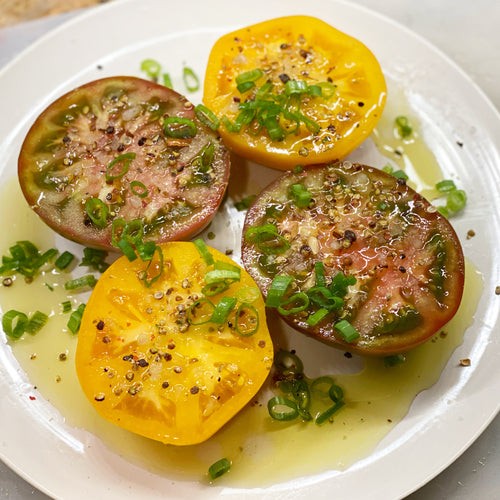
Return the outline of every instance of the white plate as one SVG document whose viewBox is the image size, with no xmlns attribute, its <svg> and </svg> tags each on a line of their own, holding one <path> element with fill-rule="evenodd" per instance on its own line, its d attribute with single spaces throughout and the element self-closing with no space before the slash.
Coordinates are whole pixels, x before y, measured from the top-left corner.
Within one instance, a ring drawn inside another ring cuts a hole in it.
<svg viewBox="0 0 500 500">
<path fill-rule="evenodd" d="M 478 237 L 463 242 L 466 255 L 484 275 L 484 290 L 474 323 L 436 384 L 418 396 L 406 418 L 378 445 L 374 453 L 343 472 L 319 475 L 265 489 L 240 490 L 187 482 L 175 482 L 140 469 L 103 447 L 87 454 L 84 431 L 71 428 L 49 403 L 42 399 L 28 405 L 23 397 L 31 387 L 4 340 L 0 346 L 0 399 L 1 458 L 27 480 L 51 496 L 62 498 L 121 498 L 125 495 L 143 498 L 179 497 L 188 498 L 201 494 L 204 498 L 223 497 L 282 498 L 395 498 L 407 495 L 439 473 L 469 446 L 499 411 L 500 377 L 500 339 L 498 322 L 500 302 L 493 292 L 500 272 L 497 250 L 500 246 L 500 212 L 498 207 L 500 178 L 500 116 L 464 73 L 428 43 L 397 24 L 364 9 L 335 0 L 282 0 L 274 3 L 261 0 L 237 4 L 229 0 L 178 2 L 166 0 L 117 1 L 76 18 L 38 42 L 0 73 L 2 120 L 0 124 L 0 173 L 3 179 L 14 176 L 19 145 L 35 116 L 58 95 L 86 81 L 113 74 L 138 74 L 138 63 L 147 56 L 168 62 L 170 68 L 180 68 L 185 62 L 202 75 L 211 43 L 220 35 L 239 26 L 282 15 L 307 13 L 321 18 L 366 43 L 378 57 L 386 74 L 404 86 L 423 124 L 426 139 L 436 153 L 445 173 L 467 187 L 469 202 L 466 215 L 454 223 L 460 236 L 473 226 Z M 466 370 L 456 370 L 456 359 L 470 357 L 473 366 Z M 404 47 L 399 56 L 394 48 Z"/>
</svg>

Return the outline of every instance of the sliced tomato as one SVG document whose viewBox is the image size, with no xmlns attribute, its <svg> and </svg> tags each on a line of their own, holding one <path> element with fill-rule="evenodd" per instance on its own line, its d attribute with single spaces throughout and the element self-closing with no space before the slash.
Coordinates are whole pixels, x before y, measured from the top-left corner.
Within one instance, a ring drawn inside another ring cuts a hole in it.
<svg viewBox="0 0 500 500">
<path fill-rule="evenodd" d="M 342 158 L 356 148 L 371 132 L 380 118 L 386 99 L 386 84 L 378 61 L 369 49 L 360 41 L 336 29 L 317 18 L 306 16 L 291 16 L 266 21 L 231 32 L 217 40 L 210 54 L 206 71 L 203 102 L 223 119 L 220 132 L 226 144 L 238 154 L 256 162 L 276 169 L 290 169 L 299 164 L 304 165 L 326 162 Z"/>
<path fill-rule="evenodd" d="M 117 218 L 127 222 L 138 219 L 142 221 L 146 238 L 159 242 L 190 238 L 210 222 L 223 198 L 229 177 L 229 156 L 216 134 L 196 119 L 193 105 L 184 97 L 166 87 L 134 77 L 112 77 L 91 82 L 70 92 L 56 100 L 38 117 L 27 134 L 19 156 L 19 179 L 24 194 L 29 204 L 49 226 L 67 238 L 89 246 L 111 249 L 112 225 Z"/>
<path fill-rule="evenodd" d="M 268 375 L 273 361 L 273 346 L 266 323 L 263 299 L 253 279 L 230 259 L 214 249 L 206 248 L 215 262 L 208 265 L 192 242 L 173 242 L 160 245 L 163 257 L 163 274 L 148 289 L 138 277 L 145 264 L 138 259 L 130 263 L 126 257 L 120 257 L 100 278 L 86 306 L 78 336 L 76 368 L 83 391 L 101 416 L 130 431 L 161 442 L 179 445 L 195 444 L 206 440 L 246 405 L 256 394 Z"/>
<path fill-rule="evenodd" d="M 372 167 L 346 162 L 334 165 L 310 167 L 299 173 L 287 173 L 279 178 L 260 194 L 248 212 L 245 220 L 242 255 L 244 265 L 267 296 L 272 287 L 273 301 L 285 320 L 297 329 L 325 342 L 364 354 L 381 355 L 405 352 L 428 339 L 453 317 L 461 301 L 464 281 L 464 259 L 460 243 L 451 225 L 437 210 L 403 181 Z M 285 276 L 284 286 L 285 292 L 280 295 L 275 276 Z M 347 325 L 351 335 L 343 335 L 341 325 Z"/>
</svg>

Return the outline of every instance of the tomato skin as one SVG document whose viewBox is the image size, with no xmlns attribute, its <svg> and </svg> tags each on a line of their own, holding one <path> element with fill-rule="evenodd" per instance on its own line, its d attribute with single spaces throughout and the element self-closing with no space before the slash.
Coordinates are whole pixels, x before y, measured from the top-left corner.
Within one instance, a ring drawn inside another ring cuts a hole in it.
<svg viewBox="0 0 500 500">
<path fill-rule="evenodd" d="M 125 76 L 117 76 L 90 82 L 67 93 L 48 106 L 33 123 L 23 143 L 18 160 L 19 181 L 27 202 L 50 227 L 65 237 L 87 246 L 111 250 L 111 223 L 117 217 L 126 221 L 141 218 L 147 231 L 146 238 L 157 242 L 188 239 L 200 232 L 212 219 L 222 201 L 228 182 L 230 165 L 229 154 L 215 133 L 197 121 L 192 104 L 183 96 L 168 88 L 146 80 Z M 186 138 L 166 137 L 160 120 L 167 116 L 192 120 L 197 128 L 196 136 Z M 92 222 L 85 209 L 85 202 L 95 197 L 106 207 L 104 226 Z M 207 146 L 211 151 L 202 173 L 196 161 Z M 123 156 L 130 159 L 109 168 L 113 161 Z"/>
<path fill-rule="evenodd" d="M 334 97 L 306 97 L 301 104 L 301 111 L 320 126 L 319 132 L 309 130 L 303 123 L 297 132 L 290 133 L 282 140 L 271 140 L 266 132 L 262 130 L 258 133 L 244 127 L 239 133 L 231 132 L 222 124 L 219 131 L 226 145 L 236 153 L 255 162 L 275 169 L 288 170 L 299 164 L 304 165 L 324 163 L 343 158 L 357 147 L 371 132 L 380 118 L 386 99 L 386 85 L 380 65 L 369 49 L 358 40 L 337 30 L 319 19 L 308 16 L 290 16 L 270 20 L 236 30 L 221 37 L 212 48 L 206 69 L 203 102 L 216 113 L 234 120 L 238 113 L 238 103 L 254 99 L 254 91 L 242 93 L 237 90 L 236 78 L 247 71 L 262 69 L 264 74 L 256 83 L 257 88 L 265 82 L 272 82 L 276 93 L 283 95 L 284 81 L 288 79 L 306 81 L 309 85 L 327 83 L 336 86 Z"/>
<path fill-rule="evenodd" d="M 192 445 L 206 440 L 242 409 L 255 395 L 267 377 L 273 361 L 273 346 L 266 323 L 263 299 L 251 277 L 242 268 L 240 281 L 232 284 L 227 291 L 209 297 L 215 304 L 224 297 L 239 297 L 238 301 L 250 300 L 250 308 L 259 314 L 258 330 L 250 336 L 240 335 L 227 323 L 233 321 L 231 314 L 225 324 L 211 322 L 196 324 L 187 321 L 187 311 L 194 301 L 203 296 L 201 290 L 208 267 L 192 242 L 172 242 L 161 245 L 164 261 L 163 276 L 147 289 L 136 276 L 145 266 L 139 259 L 130 263 L 124 256 L 117 260 L 100 278 L 86 306 L 78 336 L 76 367 L 81 386 L 88 399 L 99 414 L 111 422 L 137 434 L 165 443 L 177 445 Z M 209 248 L 214 260 L 235 266 L 234 262 L 222 253 Z"/>
<path fill-rule="evenodd" d="M 330 312 L 325 319 L 314 325 L 308 323 L 309 316 L 320 307 L 311 303 L 306 311 L 282 317 L 294 328 L 328 344 L 365 355 L 384 356 L 408 351 L 430 338 L 452 318 L 460 304 L 464 283 L 464 258 L 460 243 L 451 225 L 426 200 L 400 180 L 372 167 L 346 162 L 328 166 L 312 166 L 299 173 L 285 173 L 262 192 L 248 211 L 243 231 L 242 258 L 245 267 L 266 296 L 274 276 L 281 274 L 295 276 L 296 291 L 308 292 L 316 283 L 314 265 L 319 262 L 323 263 L 327 284 L 331 283 L 334 276 L 339 273 L 356 278 L 356 282 L 349 287 L 341 308 Z M 248 230 L 272 223 L 286 245 L 282 245 L 283 251 L 274 255 L 249 237 Z M 302 184 L 311 194 L 311 205 L 300 209 L 290 197 L 290 185 Z M 359 331 L 360 337 L 353 342 L 346 342 L 334 326 L 340 319 L 346 319 Z"/>
</svg>

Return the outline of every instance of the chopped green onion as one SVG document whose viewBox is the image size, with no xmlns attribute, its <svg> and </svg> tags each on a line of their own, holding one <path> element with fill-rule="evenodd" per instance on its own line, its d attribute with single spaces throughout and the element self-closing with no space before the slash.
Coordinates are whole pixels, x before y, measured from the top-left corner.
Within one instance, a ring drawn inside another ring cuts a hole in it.
<svg viewBox="0 0 500 500">
<path fill-rule="evenodd" d="M 243 211 L 248 209 L 256 198 L 256 195 L 249 195 L 245 197 L 244 197 L 239 201 L 234 203 L 235 208 L 239 211 Z"/>
<path fill-rule="evenodd" d="M 131 262 L 137 259 L 137 255 L 134 248 L 130 242 L 127 239 L 123 238 L 118 241 L 117 246 L 128 259 Z"/>
<path fill-rule="evenodd" d="M 412 135 L 413 131 L 413 129 L 409 122 L 408 118 L 405 116 L 399 116 L 395 119 L 395 123 L 397 127 L 399 134 L 402 138 L 406 138 Z"/>
<path fill-rule="evenodd" d="M 88 198 L 85 203 L 85 211 L 87 215 L 93 224 L 97 227 L 102 229 L 106 227 L 109 210 L 108 206 L 104 202 L 98 198 Z"/>
<path fill-rule="evenodd" d="M 261 296 L 261 292 L 257 287 L 253 286 L 247 286 L 242 288 L 241 288 L 236 292 L 236 296 L 239 301 L 248 304 L 255 302 Z"/>
<path fill-rule="evenodd" d="M 285 94 L 289 96 L 295 94 L 304 94 L 308 92 L 308 87 L 307 82 L 300 80 L 295 80 L 289 79 L 285 84 Z"/>
<path fill-rule="evenodd" d="M 274 363 L 275 367 L 279 370 L 279 372 L 286 376 L 301 374 L 303 373 L 303 364 L 300 358 L 295 354 L 285 350 L 281 349 L 275 354 Z"/>
<path fill-rule="evenodd" d="M 130 182 L 130 190 L 132 193 L 140 198 L 145 198 L 148 194 L 149 192 L 145 184 L 140 181 L 135 180 Z"/>
<path fill-rule="evenodd" d="M 332 377 L 328 376 L 320 376 L 312 381 L 310 389 L 313 394 L 317 396 L 322 398 L 329 397 L 329 393 L 330 389 L 335 383 Z"/>
<path fill-rule="evenodd" d="M 197 117 L 199 121 L 214 131 L 218 129 L 220 125 L 220 121 L 215 114 L 209 108 L 202 104 L 198 104 L 194 110 Z"/>
<path fill-rule="evenodd" d="M 298 183 L 296 184 L 292 184 L 289 189 L 289 195 L 292 200 L 297 207 L 302 208 L 307 208 L 310 204 L 312 200 L 312 195 L 302 184 Z"/>
<path fill-rule="evenodd" d="M 340 297 L 333 294 L 331 290 L 324 286 L 316 286 L 311 288 L 306 292 L 311 302 L 320 307 L 329 310 L 327 311 L 337 310 L 341 308 L 345 301 Z"/>
<path fill-rule="evenodd" d="M 163 73 L 163 85 L 168 88 L 172 89 L 173 87 L 172 81 L 170 76 L 169 73 Z"/>
<path fill-rule="evenodd" d="M 25 328 L 25 332 L 32 334 L 32 335 L 38 333 L 48 321 L 48 316 L 42 312 L 37 310 L 29 319 L 28 323 Z"/>
<path fill-rule="evenodd" d="M 200 86 L 199 78 L 193 70 L 192 68 L 185 66 L 183 69 L 183 81 L 186 88 L 189 92 L 195 92 L 199 90 Z"/>
<path fill-rule="evenodd" d="M 193 242 L 198 251 L 205 262 L 205 264 L 209 266 L 214 264 L 214 260 L 213 257 L 204 241 L 200 238 L 196 238 Z"/>
<path fill-rule="evenodd" d="M 101 249 L 97 249 L 86 247 L 83 251 L 83 257 L 80 266 L 86 266 L 96 270 L 102 273 L 110 266 L 105 260 L 108 256 L 108 252 Z"/>
<path fill-rule="evenodd" d="M 136 245 L 136 250 L 137 254 L 141 259 L 143 261 L 150 261 L 153 257 L 157 247 L 156 243 L 153 241 L 146 241 Z"/>
<path fill-rule="evenodd" d="M 467 196 L 464 190 L 456 189 L 448 194 L 446 202 L 446 208 L 453 214 L 458 212 L 464 209 L 466 205 Z"/>
<path fill-rule="evenodd" d="M 302 292 L 297 292 L 287 299 L 281 302 L 277 309 L 280 314 L 286 316 L 296 314 L 305 310 L 306 310 L 310 303 L 309 298 L 306 293 Z"/>
<path fill-rule="evenodd" d="M 322 97 L 322 87 L 319 85 L 308 85 L 307 89 L 307 93 L 312 96 L 315 97 Z"/>
<path fill-rule="evenodd" d="M 288 421 L 293 420 L 298 417 L 299 413 L 298 408 L 296 403 L 290 399 L 279 396 L 275 396 L 268 401 L 267 406 L 269 414 L 273 419 L 281 421 Z"/>
<path fill-rule="evenodd" d="M 78 333 L 85 308 L 85 303 L 81 303 L 75 311 L 73 311 L 69 318 L 67 325 L 68 329 L 74 334 Z"/>
<path fill-rule="evenodd" d="M 259 79 L 264 75 L 264 72 L 260 69 L 256 69 L 250 70 L 240 74 L 235 78 L 235 83 L 238 85 L 247 82 L 255 82 Z"/>
<path fill-rule="evenodd" d="M 329 314 L 329 313 L 328 309 L 322 308 L 316 311 L 307 318 L 306 323 L 310 326 L 315 326 Z"/>
<path fill-rule="evenodd" d="M 26 314 L 22 312 L 14 310 L 10 310 L 3 314 L 2 319 L 2 327 L 6 335 L 13 339 L 17 339 L 21 338 L 24 333 L 29 320 Z"/>
<path fill-rule="evenodd" d="M 216 479 L 229 471 L 231 467 L 231 462 L 226 458 L 222 458 L 211 465 L 208 470 L 209 475 L 212 480 Z"/>
<path fill-rule="evenodd" d="M 238 308 L 235 315 L 235 327 L 236 331 L 240 336 L 247 337 L 254 335 L 257 331 L 259 327 L 259 316 L 257 311 L 253 305 L 242 303 Z"/>
<path fill-rule="evenodd" d="M 332 279 L 330 286 L 329 284 L 329 289 L 334 296 L 342 298 L 348 293 L 348 286 L 356 284 L 356 278 L 352 275 L 346 275 L 342 272 L 338 272 Z"/>
<path fill-rule="evenodd" d="M 318 415 L 315 420 L 316 425 L 320 425 L 322 424 L 331 418 L 336 412 L 342 408 L 345 404 L 343 400 L 337 402 L 332 406 L 323 412 Z"/>
<path fill-rule="evenodd" d="M 316 286 L 326 287 L 326 284 L 325 270 L 324 263 L 321 261 L 316 261 L 314 265 L 315 279 Z"/>
<path fill-rule="evenodd" d="M 392 172 L 392 176 L 398 179 L 408 180 L 409 177 L 408 176 L 403 170 L 399 169 Z"/>
<path fill-rule="evenodd" d="M 266 129 L 269 136 L 272 141 L 276 141 L 278 142 L 284 140 L 285 136 L 285 132 L 280 125 L 278 120 L 276 116 L 272 116 L 265 119 L 263 124 Z"/>
<path fill-rule="evenodd" d="M 63 313 L 67 313 L 71 311 L 72 310 L 72 306 L 71 301 L 68 300 L 61 303 Z"/>
<path fill-rule="evenodd" d="M 384 357 L 384 365 L 387 367 L 392 367 L 403 363 L 407 360 L 406 359 L 405 355 L 401 354 L 396 354 L 398 355 L 391 355 Z"/>
<path fill-rule="evenodd" d="M 130 152 L 119 155 L 112 160 L 106 167 L 106 171 L 105 176 L 107 182 L 122 178 L 128 171 L 130 167 L 131 162 L 136 158 L 136 153 Z M 119 168 L 115 168 L 116 165 Z"/>
<path fill-rule="evenodd" d="M 453 180 L 448 179 L 444 179 L 446 180 L 439 181 L 435 186 L 437 190 L 438 191 L 442 193 L 447 193 L 453 191 L 457 189 L 455 184 Z"/>
<path fill-rule="evenodd" d="M 10 256 L 6 255 L 2 256 L 2 264 L 0 267 L 0 275 L 11 274 L 16 272 L 28 278 L 33 278 L 40 270 L 43 266 L 56 257 L 59 252 L 55 249 L 50 249 L 42 254 L 34 244 L 28 241 L 18 241 L 17 243 L 9 248 Z"/>
<path fill-rule="evenodd" d="M 251 81 L 247 81 L 239 84 L 237 84 L 237 90 L 242 94 L 249 91 L 250 90 L 255 87 L 255 82 Z"/>
<path fill-rule="evenodd" d="M 319 82 L 317 85 L 321 87 L 322 91 L 322 97 L 325 99 L 329 99 L 334 96 L 337 88 L 337 86 L 330 82 L 327 81 L 323 82 Z"/>
<path fill-rule="evenodd" d="M 354 326 L 350 324 L 347 320 L 341 320 L 334 325 L 335 329 L 338 330 L 344 340 L 349 343 L 353 342 L 360 337 L 360 334 Z"/>
<path fill-rule="evenodd" d="M 330 398 L 334 403 L 338 403 L 338 402 L 343 400 L 344 396 L 343 389 L 339 386 L 335 384 L 332 384 L 329 389 L 328 393 Z"/>
<path fill-rule="evenodd" d="M 215 307 L 211 319 L 211 321 L 215 323 L 220 324 L 224 323 L 228 319 L 229 314 L 236 305 L 237 299 L 233 297 L 223 297 Z"/>
<path fill-rule="evenodd" d="M 163 125 L 164 134 L 169 137 L 178 138 L 193 138 L 197 133 L 197 128 L 195 122 L 187 118 L 172 116 L 164 118 Z"/>
<path fill-rule="evenodd" d="M 72 253 L 68 251 L 64 251 L 56 260 L 54 264 L 54 265 L 57 269 L 62 270 L 66 269 L 73 261 L 75 257 Z"/>
<path fill-rule="evenodd" d="M 140 70 L 147 74 L 147 76 L 153 80 L 157 80 L 161 71 L 161 66 L 156 60 L 150 59 L 146 59 L 141 62 Z"/>
<path fill-rule="evenodd" d="M 195 325 L 199 325 L 204 324 L 210 321 L 214 312 L 215 307 L 212 302 L 205 298 L 201 298 L 193 303 L 189 308 L 187 314 L 188 319 L 189 323 Z"/>
<path fill-rule="evenodd" d="M 145 269 L 142 274 L 142 280 L 144 284 L 148 288 L 161 277 L 164 267 L 164 259 L 162 250 L 160 246 L 156 245 L 154 251 Z M 158 257 L 155 262 L 154 257 L 157 253 Z"/>
<path fill-rule="evenodd" d="M 235 282 L 240 280 L 240 271 L 231 270 L 227 269 L 215 269 L 206 273 L 205 278 L 206 284 L 211 284 L 221 282 Z"/>
<path fill-rule="evenodd" d="M 76 290 L 88 287 L 93 288 L 97 282 L 97 280 L 93 274 L 88 274 L 72 280 L 67 281 L 64 285 L 66 290 Z"/>
<path fill-rule="evenodd" d="M 230 284 L 229 282 L 225 281 L 219 281 L 204 285 L 201 290 L 202 294 L 206 296 L 213 296 L 218 294 L 221 293 L 229 288 Z"/>
<path fill-rule="evenodd" d="M 293 279 L 291 276 L 285 275 L 276 275 L 273 280 L 268 290 L 267 294 L 266 303 L 265 303 L 267 307 L 277 308 L 281 303 L 284 296 Z"/>
<path fill-rule="evenodd" d="M 245 234 L 245 239 L 250 243 L 255 244 L 262 253 L 267 254 L 282 254 L 290 247 L 290 243 L 282 236 L 278 232 L 277 228 L 274 224 L 268 223 L 263 225 L 249 228 Z"/>
</svg>

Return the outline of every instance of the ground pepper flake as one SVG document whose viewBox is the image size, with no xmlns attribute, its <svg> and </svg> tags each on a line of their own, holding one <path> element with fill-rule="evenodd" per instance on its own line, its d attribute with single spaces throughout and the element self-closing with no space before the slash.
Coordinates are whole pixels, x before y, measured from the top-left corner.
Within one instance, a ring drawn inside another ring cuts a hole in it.
<svg viewBox="0 0 500 500">
<path fill-rule="evenodd" d="M 471 360 L 468 358 L 463 358 L 462 360 L 461 358 L 459 362 L 460 366 L 467 367 L 471 366 Z"/>
<path fill-rule="evenodd" d="M 495 290 L 495 294 L 498 295 L 500 295 L 500 285 L 499 285 L 497 286 L 496 286 Z"/>
</svg>

